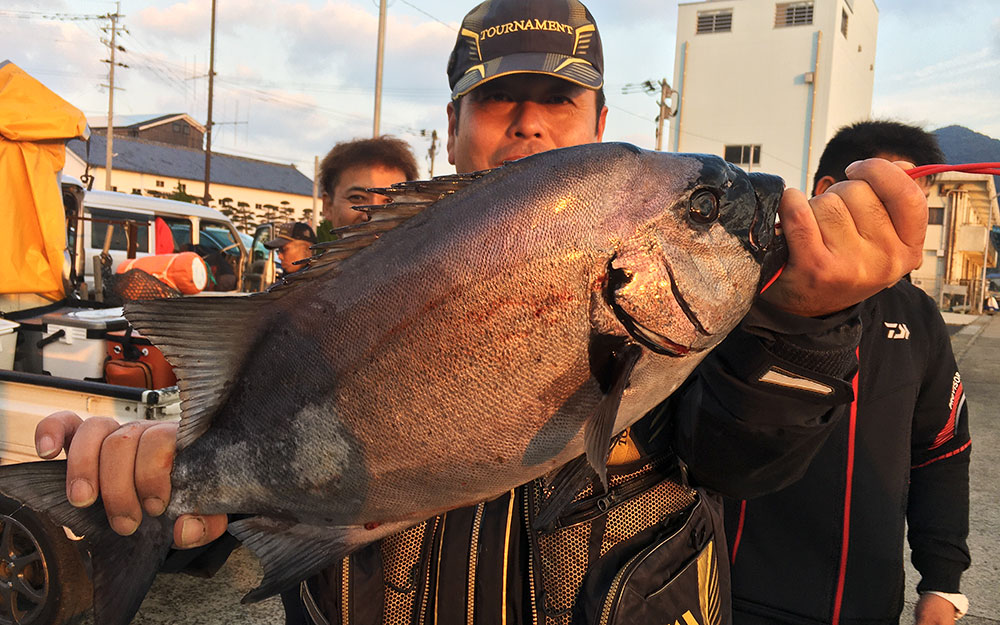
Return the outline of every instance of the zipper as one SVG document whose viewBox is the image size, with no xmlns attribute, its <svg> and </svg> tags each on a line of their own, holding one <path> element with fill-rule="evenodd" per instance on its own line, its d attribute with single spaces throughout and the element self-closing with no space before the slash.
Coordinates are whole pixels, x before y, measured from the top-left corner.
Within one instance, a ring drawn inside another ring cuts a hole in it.
<svg viewBox="0 0 1000 625">
<path fill-rule="evenodd" d="M 533 516 L 531 502 L 530 492 L 535 486 L 535 480 L 523 486 L 524 517 L 528 539 L 528 574 L 529 590 L 530 610 L 533 625 L 538 625 L 537 592 L 535 581 L 534 563 L 535 559 L 535 537 L 532 527 Z"/>
<path fill-rule="evenodd" d="M 349 625 L 350 619 L 350 601 L 349 594 L 350 572 L 350 557 L 348 556 L 342 560 L 341 599 L 341 625 Z"/>
<path fill-rule="evenodd" d="M 423 584 L 420 590 L 420 605 L 417 617 L 417 621 L 418 625 L 424 625 L 426 621 L 427 605 L 429 600 L 431 568 L 429 561 L 430 551 L 425 559 L 421 555 L 421 559 L 427 561 L 426 570 L 424 576 Z M 437 529 L 440 523 L 440 517 L 435 517 L 432 522 L 428 520 L 427 525 L 428 529 L 425 532 L 425 542 L 433 543 Z"/>
<path fill-rule="evenodd" d="M 672 540 L 688 526 L 694 516 L 694 508 L 691 508 L 687 518 L 681 527 L 667 537 L 640 552 L 627 561 L 625 565 L 618 572 L 613 579 L 603 605 L 600 618 L 599 625 L 608 625 L 614 609 L 618 605 L 624 586 L 623 582 L 627 580 L 638 565 L 651 553 L 664 544 Z M 700 499 L 695 503 L 695 507 L 703 505 Z"/>
<path fill-rule="evenodd" d="M 589 521 L 605 513 L 618 504 L 630 499 L 671 477 L 658 471 L 654 467 L 645 474 L 637 477 L 617 487 L 610 488 L 608 492 L 600 495 L 594 495 L 569 504 L 566 508 L 566 512 L 546 530 L 551 531 Z"/>
<path fill-rule="evenodd" d="M 475 599 L 475 590 L 478 562 L 479 540 L 480 531 L 485 505 L 485 501 L 477 505 L 471 535 L 469 553 L 468 583 L 467 598 L 467 625 L 474 625 Z"/>
</svg>

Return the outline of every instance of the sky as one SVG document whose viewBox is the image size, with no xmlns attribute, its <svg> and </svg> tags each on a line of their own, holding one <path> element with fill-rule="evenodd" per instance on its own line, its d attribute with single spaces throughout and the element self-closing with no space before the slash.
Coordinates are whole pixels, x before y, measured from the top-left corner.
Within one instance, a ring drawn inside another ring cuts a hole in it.
<svg viewBox="0 0 1000 625">
<path fill-rule="evenodd" d="M 292 164 L 312 178 L 314 156 L 322 157 L 335 142 L 372 135 L 378 0 L 218 0 L 215 64 L 213 150 Z M 918 124 L 930 130 L 956 123 L 1000 139 L 1000 4 L 995 0 L 877 0 L 879 22 L 872 115 Z M 115 115 L 189 113 L 202 124 L 206 120 L 211 11 L 209 0 L 122 0 L 118 60 L 129 66 L 116 69 Z M 449 95 L 445 67 L 461 19 L 474 3 L 451 0 L 388 0 L 380 131 L 406 139 L 413 147 L 423 176 L 429 173 L 431 132 L 439 134 L 433 174 L 451 173 L 443 143 L 447 130 L 445 107 Z M 9 59 L 92 118 L 106 119 L 108 104 L 107 48 L 100 40 L 108 37 L 109 20 L 93 18 L 115 12 L 115 3 L 104 0 L 5 0 L 0 11 L 0 60 Z M 609 115 L 604 139 L 626 141 L 648 148 L 654 147 L 656 97 L 627 85 L 672 78 L 678 3 L 659 0 L 587 0 L 602 34 Z"/>
</svg>

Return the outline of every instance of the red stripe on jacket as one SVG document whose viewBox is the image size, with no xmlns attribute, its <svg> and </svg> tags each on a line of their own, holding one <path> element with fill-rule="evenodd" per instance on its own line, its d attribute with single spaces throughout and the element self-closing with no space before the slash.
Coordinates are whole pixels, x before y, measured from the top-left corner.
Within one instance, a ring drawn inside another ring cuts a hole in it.
<svg viewBox="0 0 1000 625">
<path fill-rule="evenodd" d="M 969 448 L 971 444 L 971 440 L 965 443 L 964 445 L 957 449 L 922 463 L 917 465 L 911 466 L 911 470 L 921 468 L 941 460 L 951 457 L 960 453 Z"/>
<path fill-rule="evenodd" d="M 942 429 L 937 435 L 933 443 L 929 448 L 931 450 L 938 448 L 953 438 L 956 430 L 956 421 L 963 397 L 963 386 L 961 382 L 957 386 L 953 401 L 953 403 L 949 417 L 946 423 Z"/>
<path fill-rule="evenodd" d="M 859 368 L 852 381 L 854 396 L 850 411 L 849 434 L 846 468 L 846 474 L 841 555 L 831 625 L 839 625 L 845 582 L 850 530 L 850 517 L 857 419 L 860 365 L 860 348 L 855 351 L 859 362 Z"/>
<path fill-rule="evenodd" d="M 735 565 L 736 556 L 740 543 L 746 515 L 747 500 L 743 499 L 741 504 L 736 535 L 734 539 L 731 551 L 731 565 Z"/>
</svg>

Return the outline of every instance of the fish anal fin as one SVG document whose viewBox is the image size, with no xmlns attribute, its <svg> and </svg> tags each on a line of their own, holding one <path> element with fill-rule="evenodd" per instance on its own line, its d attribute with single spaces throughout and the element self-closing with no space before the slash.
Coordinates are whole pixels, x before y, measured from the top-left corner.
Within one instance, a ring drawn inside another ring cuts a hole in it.
<svg viewBox="0 0 1000 625">
<path fill-rule="evenodd" d="M 274 302 L 284 294 L 269 292 L 247 296 L 223 297 L 193 297 L 127 302 L 124 309 L 125 316 L 132 325 L 159 348 L 174 368 L 180 391 L 182 411 L 177 443 L 180 450 L 186 447 L 208 429 L 221 404 L 225 401 L 259 334 L 273 316 Z"/>
<path fill-rule="evenodd" d="M 536 530 L 548 527 L 554 524 L 569 504 L 591 483 L 594 476 L 594 472 L 586 456 L 582 455 L 575 458 L 561 468 L 544 490 L 552 492 L 541 504 L 538 514 L 534 518 L 533 525 Z"/>
<path fill-rule="evenodd" d="M 607 491 L 607 463 L 610 453 L 613 430 L 623 393 L 627 387 L 633 369 L 642 353 L 642 348 L 633 343 L 625 343 L 622 347 L 612 352 L 609 365 L 605 371 L 608 376 L 607 387 L 594 413 L 584 426 L 584 438 L 587 460 L 600 479 L 603 486 Z"/>
<path fill-rule="evenodd" d="M 319 526 L 261 517 L 253 517 L 229 523 L 229 531 L 257 556 L 264 570 L 264 577 L 259 586 L 244 596 L 242 603 L 256 602 L 287 589 L 327 568 L 367 544 L 403 530 L 415 523 L 409 522 L 392 522 L 375 525 L 371 530 L 362 525 L 354 526 Z"/>
</svg>

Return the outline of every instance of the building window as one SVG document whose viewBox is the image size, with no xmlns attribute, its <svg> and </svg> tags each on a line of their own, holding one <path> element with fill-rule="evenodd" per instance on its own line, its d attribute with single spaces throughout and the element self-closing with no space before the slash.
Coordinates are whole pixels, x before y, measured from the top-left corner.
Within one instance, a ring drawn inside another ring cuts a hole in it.
<svg viewBox="0 0 1000 625">
<path fill-rule="evenodd" d="M 791 26 L 808 25 L 813 23 L 813 14 L 814 2 L 810 1 L 804 2 L 796 2 L 780 3 L 776 5 L 775 22 L 775 27 L 784 27 Z"/>
<path fill-rule="evenodd" d="M 132 190 L 132 194 L 135 195 L 142 195 L 142 190 L 138 188 L 133 188 Z"/>
<path fill-rule="evenodd" d="M 732 29 L 732 18 L 733 14 L 732 9 L 725 9 L 713 11 L 700 11 L 697 15 L 697 23 L 696 34 L 719 32 L 730 32 Z"/>
<path fill-rule="evenodd" d="M 156 180 L 155 182 L 155 186 L 160 188 L 164 187 L 164 181 L 162 180 Z"/>
<path fill-rule="evenodd" d="M 724 152 L 724 159 L 729 162 L 739 165 L 760 165 L 760 159 L 761 145 L 726 145 Z"/>
<path fill-rule="evenodd" d="M 848 15 L 846 10 L 842 10 L 842 15 L 841 32 L 846 39 L 848 35 Z"/>
<path fill-rule="evenodd" d="M 178 133 L 182 133 L 183 131 L 183 124 L 180 122 L 173 122 L 172 127 L 173 132 Z"/>
<path fill-rule="evenodd" d="M 116 192 L 118 191 L 117 186 L 112 186 L 111 189 L 111 191 Z"/>
<path fill-rule="evenodd" d="M 935 225 L 939 225 L 943 224 L 944 208 L 942 207 L 929 207 L 928 220 L 928 224 Z"/>
<path fill-rule="evenodd" d="M 177 188 L 180 193 L 186 193 L 186 184 L 178 182 Z"/>
</svg>

